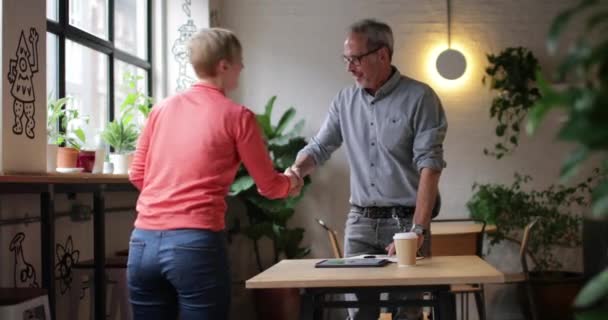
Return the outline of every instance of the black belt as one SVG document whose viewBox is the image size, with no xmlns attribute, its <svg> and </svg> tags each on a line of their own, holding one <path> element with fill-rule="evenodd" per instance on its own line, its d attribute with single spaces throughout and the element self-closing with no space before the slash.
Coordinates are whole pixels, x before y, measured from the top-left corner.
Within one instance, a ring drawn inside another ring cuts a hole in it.
<svg viewBox="0 0 608 320">
<path fill-rule="evenodd" d="M 408 218 L 412 217 L 415 211 L 415 207 L 398 206 L 386 207 L 362 207 L 354 205 L 351 205 L 351 211 L 359 213 L 368 218 L 381 219 L 385 219 L 392 218 L 394 214 L 401 218 Z"/>
</svg>

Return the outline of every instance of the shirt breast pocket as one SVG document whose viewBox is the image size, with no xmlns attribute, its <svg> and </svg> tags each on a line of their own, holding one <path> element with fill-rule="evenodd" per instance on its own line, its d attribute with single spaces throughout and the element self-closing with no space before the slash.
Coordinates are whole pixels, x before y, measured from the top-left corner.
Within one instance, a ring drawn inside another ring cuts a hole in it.
<svg viewBox="0 0 608 320">
<path fill-rule="evenodd" d="M 409 146 L 412 139 L 412 132 L 406 119 L 402 118 L 393 117 L 389 117 L 384 124 L 382 128 L 381 135 L 382 143 L 386 148 L 390 150 L 397 149 L 402 149 Z"/>
</svg>

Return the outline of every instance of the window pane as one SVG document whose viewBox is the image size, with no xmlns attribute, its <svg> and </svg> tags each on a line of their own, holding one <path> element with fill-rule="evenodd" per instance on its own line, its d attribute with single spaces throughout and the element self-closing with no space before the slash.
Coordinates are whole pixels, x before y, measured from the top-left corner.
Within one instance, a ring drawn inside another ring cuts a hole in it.
<svg viewBox="0 0 608 320">
<path fill-rule="evenodd" d="M 47 0 L 47 18 L 52 20 L 57 21 L 58 19 L 58 5 L 57 0 Z"/>
<path fill-rule="evenodd" d="M 108 120 L 108 56 L 66 39 L 66 95 L 71 96 L 69 107 L 77 108 L 83 116 L 89 116 L 89 124 L 82 126 L 86 136 L 86 144 L 87 148 L 96 148 L 95 141 Z"/>
<path fill-rule="evenodd" d="M 133 76 L 142 77 L 136 81 L 136 87 L 140 94 L 148 95 L 148 88 L 147 83 L 148 75 L 147 71 L 119 60 L 115 60 L 114 76 L 115 86 L 115 109 L 114 113 L 115 117 L 120 117 L 120 109 L 122 104 L 129 93 L 134 93 L 134 89 L 129 87 L 129 76 Z M 141 125 L 144 121 L 144 115 L 137 111 L 135 119 L 137 123 Z M 141 99 L 137 102 L 143 103 Z"/>
<path fill-rule="evenodd" d="M 101 38 L 106 39 L 108 38 L 108 0 L 75 0 L 69 2 L 69 10 L 70 24 Z"/>
<path fill-rule="evenodd" d="M 54 34 L 47 32 L 47 72 L 47 98 L 49 95 L 51 99 L 56 99 L 58 95 L 58 37 Z"/>
<path fill-rule="evenodd" d="M 147 0 L 115 0 L 114 31 L 114 39 L 116 47 L 139 57 L 143 59 L 147 59 Z"/>
</svg>

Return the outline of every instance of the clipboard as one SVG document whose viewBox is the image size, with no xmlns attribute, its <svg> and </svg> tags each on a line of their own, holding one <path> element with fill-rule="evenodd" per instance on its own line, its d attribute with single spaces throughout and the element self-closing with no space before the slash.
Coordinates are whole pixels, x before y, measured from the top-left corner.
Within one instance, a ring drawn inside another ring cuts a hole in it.
<svg viewBox="0 0 608 320">
<path fill-rule="evenodd" d="M 378 267 L 382 267 L 390 263 L 390 261 L 386 259 L 381 259 L 363 258 L 359 259 L 355 258 L 350 258 L 348 259 L 327 259 L 320 261 L 315 264 L 315 268 L 357 268 Z"/>
</svg>

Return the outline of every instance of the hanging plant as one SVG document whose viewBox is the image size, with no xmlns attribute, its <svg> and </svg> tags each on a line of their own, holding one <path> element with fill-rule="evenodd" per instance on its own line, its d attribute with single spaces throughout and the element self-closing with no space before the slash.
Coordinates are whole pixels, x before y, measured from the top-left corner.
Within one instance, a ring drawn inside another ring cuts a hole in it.
<svg viewBox="0 0 608 320">
<path fill-rule="evenodd" d="M 518 146 L 521 124 L 529 110 L 540 97 L 539 90 L 535 87 L 536 79 L 536 72 L 540 69 L 537 60 L 529 49 L 521 47 L 503 49 L 498 55 L 488 54 L 487 57 L 490 64 L 486 69 L 482 81 L 484 85 L 488 84 L 490 89 L 498 93 L 492 102 L 490 109 L 490 118 L 496 119 L 497 123 L 495 133 L 499 140 L 492 148 L 484 148 L 484 154 L 500 159 L 504 156 L 511 153 Z"/>
</svg>

